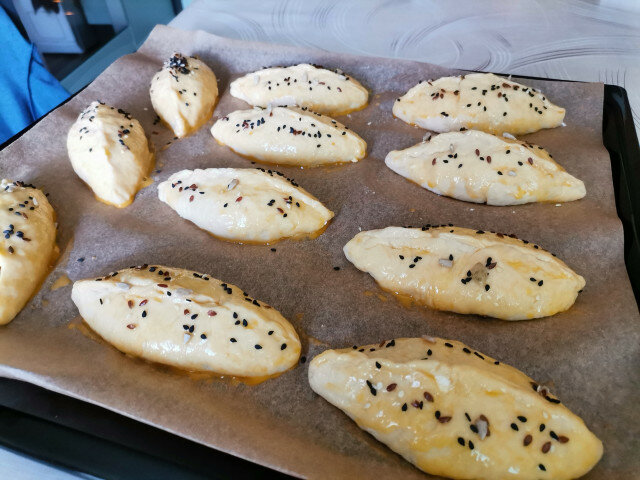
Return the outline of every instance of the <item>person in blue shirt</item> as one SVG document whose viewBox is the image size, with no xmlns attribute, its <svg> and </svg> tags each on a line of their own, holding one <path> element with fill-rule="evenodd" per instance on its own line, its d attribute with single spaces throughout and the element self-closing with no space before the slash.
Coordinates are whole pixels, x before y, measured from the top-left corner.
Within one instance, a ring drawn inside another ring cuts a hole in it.
<svg viewBox="0 0 640 480">
<path fill-rule="evenodd" d="M 0 63 L 0 144 L 4 142 L 54 108 L 69 97 L 68 93 L 53 76 L 47 70 L 35 46 L 24 39 L 4 9 L 0 5 L 0 44 L 2 48 Z"/>
</svg>

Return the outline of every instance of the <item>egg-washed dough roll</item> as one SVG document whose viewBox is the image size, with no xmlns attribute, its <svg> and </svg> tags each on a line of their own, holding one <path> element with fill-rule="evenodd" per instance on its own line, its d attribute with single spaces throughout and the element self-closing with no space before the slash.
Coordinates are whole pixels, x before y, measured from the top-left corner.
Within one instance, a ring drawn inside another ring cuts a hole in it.
<svg viewBox="0 0 640 480">
<path fill-rule="evenodd" d="M 153 156 L 143 129 L 139 122 L 127 112 L 94 100 L 80 115 L 69 131 L 67 139 L 68 154 L 74 171 L 93 191 L 99 201 L 120 208 L 125 207 L 132 203 L 137 192 L 142 186 L 153 165 Z"/>
<path fill-rule="evenodd" d="M 264 377 L 285 371 L 296 364 L 301 348 L 299 339 L 292 325 L 276 310 L 260 301 L 251 298 L 238 287 L 221 281 L 204 274 L 177 268 L 145 265 L 121 270 L 100 278 L 75 281 L 72 291 L 72 298 L 83 318 L 94 331 L 121 351 L 153 361 L 189 370 L 214 372 L 219 374 L 243 377 Z"/>
<path fill-rule="evenodd" d="M 505 235 L 450 226 L 420 228 L 388 227 L 380 230 L 362 231 L 345 245 L 344 254 L 358 269 L 369 273 L 383 289 L 410 297 L 432 309 L 488 316 L 506 320 L 523 320 L 549 316 L 566 310 L 572 306 L 585 283 L 584 278 L 574 272 L 563 262 L 537 245 Z"/>
<path fill-rule="evenodd" d="M 527 134 L 541 129 L 558 127 L 562 124 L 565 113 L 564 109 L 553 104 L 540 92 L 532 88 L 489 73 L 477 73 L 462 76 L 446 77 L 431 81 L 421 82 L 395 101 L 393 107 L 393 115 L 408 123 L 437 132 L 457 131 L 463 128 L 479 130 L 499 135 L 505 132 L 515 135 Z"/>
<path fill-rule="evenodd" d="M 356 162 L 363 158 L 366 152 L 366 143 L 356 134 L 340 123 L 331 118 L 311 111 L 304 107 L 275 107 L 266 109 L 256 108 L 249 110 L 235 111 L 220 119 L 212 126 L 211 133 L 218 143 L 229 147 L 235 152 L 248 158 L 272 164 L 306 166 L 312 166 Z"/>
<path fill-rule="evenodd" d="M 602 457 L 602 444 L 583 422 L 544 387 L 513 367 L 501 363 L 457 341 L 425 337 L 396 339 L 378 344 L 339 350 L 328 350 L 312 359 L 309 368 L 309 381 L 312 389 L 352 418 L 360 427 L 425 472 L 449 478 L 489 480 L 510 478 L 524 480 L 569 480 L 585 475 Z"/>
<path fill-rule="evenodd" d="M 218 98 L 217 80 L 213 71 L 203 62 L 197 58 L 192 56 L 187 57 L 175 52 L 164 64 L 162 69 L 154 75 L 150 88 L 150 98 L 155 111 L 162 121 L 170 126 L 176 137 L 184 137 L 197 130 L 211 118 Z"/>
<path fill-rule="evenodd" d="M 465 201 L 493 205 L 513 205 L 534 202 L 563 202 L 576 200 L 585 197 L 586 191 L 583 182 L 572 176 L 553 160 L 550 154 L 542 148 L 525 142 L 500 137 L 474 130 L 461 132 L 441 133 L 427 141 L 401 151 L 391 151 L 384 161 L 390 169 L 432 192 Z"/>
<path fill-rule="evenodd" d="M 231 95 L 241 99 L 254 106 L 265 107 L 269 105 L 276 106 L 296 106 L 306 107 L 317 112 L 332 115 L 342 115 L 365 107 L 368 100 L 368 91 L 356 80 L 340 71 L 334 71 L 308 64 L 299 64 L 293 66 L 268 68 L 248 74 L 233 81 L 230 86 Z"/>
<path fill-rule="evenodd" d="M 0 326 L 9 323 L 23 308 L 39 287 L 48 273 L 58 251 L 55 242 L 56 232 L 55 213 L 43 192 L 31 185 L 27 185 L 22 182 L 3 179 L 0 185 L 0 223 L 3 232 L 0 242 Z"/>
<path fill-rule="evenodd" d="M 191 221 L 201 228 L 220 238 L 238 242 L 267 243 L 290 237 L 309 237 L 323 229 L 334 215 L 321 202 L 282 174 L 271 170 L 259 169 L 212 168 L 204 170 L 184 170 L 176 173 L 158 186 L 159 199 L 166 203 L 182 217 Z"/>
</svg>

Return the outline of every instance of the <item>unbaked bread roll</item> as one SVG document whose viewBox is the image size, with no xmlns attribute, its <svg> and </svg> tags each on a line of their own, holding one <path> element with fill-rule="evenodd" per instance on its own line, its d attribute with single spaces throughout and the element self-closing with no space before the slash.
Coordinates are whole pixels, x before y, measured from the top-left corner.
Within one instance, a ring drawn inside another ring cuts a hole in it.
<svg viewBox="0 0 640 480">
<path fill-rule="evenodd" d="M 333 71 L 320 67 L 308 64 L 299 64 L 293 66 L 268 68 L 248 74 L 232 82 L 230 86 L 231 95 L 241 99 L 254 106 L 265 107 L 270 106 L 296 106 L 307 107 L 314 111 L 331 115 L 342 115 L 365 107 L 368 100 L 368 91 L 356 80 L 340 71 Z"/>
<path fill-rule="evenodd" d="M 365 157 L 366 143 L 360 137 L 338 122 L 326 116 L 310 111 L 305 107 L 276 107 L 264 109 L 258 108 L 233 112 L 217 121 L 210 131 L 219 144 L 228 146 L 238 154 L 263 162 L 285 165 L 312 166 L 356 162 Z"/>
<path fill-rule="evenodd" d="M 122 208 L 132 203 L 136 193 L 142 186 L 153 165 L 153 156 L 143 129 L 139 122 L 122 109 L 117 109 L 100 102 L 94 101 L 80 115 L 69 131 L 67 139 L 68 154 L 73 168 L 77 174 L 93 191 L 97 199 L 107 204 Z"/>
<path fill-rule="evenodd" d="M 218 98 L 217 80 L 213 71 L 203 62 L 194 56 L 187 57 L 175 52 L 172 57 L 164 63 L 163 68 L 155 74 L 150 86 L 150 98 L 155 111 L 162 121 L 170 126 L 176 137 L 184 137 L 197 130 L 211 118 Z"/>
<path fill-rule="evenodd" d="M 213 278 L 208 275 L 177 268 L 145 265 L 126 269 L 99 278 L 76 281 L 73 286 L 72 298 L 83 318 L 95 332 L 121 351 L 153 361 L 185 369 L 244 377 L 263 377 L 283 372 L 296 364 L 301 348 L 297 334 L 289 322 L 277 311 L 268 305 L 250 297 L 238 287 Z"/>
<path fill-rule="evenodd" d="M 602 444 L 579 417 L 575 415 L 544 387 L 513 367 L 501 363 L 457 341 L 426 337 L 398 339 L 351 349 L 328 350 L 312 359 L 309 368 L 309 381 L 312 389 L 352 418 L 360 427 L 425 472 L 454 479 L 510 479 L 531 480 L 544 479 L 567 480 L 577 478 L 588 472 L 602 457 Z"/>
<path fill-rule="evenodd" d="M 407 295 L 433 309 L 488 316 L 506 320 L 523 320 L 549 316 L 566 310 L 572 306 L 585 283 L 584 278 L 574 272 L 563 262 L 537 245 L 504 235 L 449 226 L 431 227 L 427 226 L 422 228 L 389 227 L 381 230 L 362 231 L 345 245 L 344 254 L 358 269 L 370 273 L 383 289 L 402 295 Z"/>
<path fill-rule="evenodd" d="M 22 182 L 3 179 L 0 185 L 0 223 L 3 231 L 0 243 L 0 326 L 9 323 L 22 309 L 37 290 L 47 275 L 58 252 L 55 242 L 56 233 L 55 214 L 45 195 L 38 189 L 31 185 L 27 185 Z"/>
<path fill-rule="evenodd" d="M 446 77 L 431 81 L 421 82 L 412 88 L 403 96 L 397 99 L 393 106 L 393 115 L 406 122 L 436 132 L 458 131 L 463 128 L 474 129 L 500 135 L 507 132 L 513 135 L 519 135 L 534 132 L 541 129 L 559 127 L 563 122 L 565 110 L 553 104 L 540 92 L 532 88 L 489 73 L 476 73 L 462 76 Z"/>
<path fill-rule="evenodd" d="M 563 202 L 576 200 L 584 197 L 586 192 L 583 182 L 572 176 L 553 160 L 547 151 L 540 147 L 520 141 L 500 137 L 474 130 L 445 133 L 433 137 L 427 141 L 401 151 L 391 151 L 384 161 L 390 169 L 423 187 L 435 193 L 471 202 L 493 205 L 513 205 L 534 202 Z"/>
<path fill-rule="evenodd" d="M 211 168 L 204 170 L 184 170 L 176 173 L 157 187 L 160 200 L 166 203 L 181 216 L 217 237 L 233 241 L 253 243 L 269 243 L 285 238 L 295 237 L 299 238 L 311 236 L 323 230 L 333 216 L 332 212 L 295 182 L 272 170 L 258 169 Z"/>
</svg>

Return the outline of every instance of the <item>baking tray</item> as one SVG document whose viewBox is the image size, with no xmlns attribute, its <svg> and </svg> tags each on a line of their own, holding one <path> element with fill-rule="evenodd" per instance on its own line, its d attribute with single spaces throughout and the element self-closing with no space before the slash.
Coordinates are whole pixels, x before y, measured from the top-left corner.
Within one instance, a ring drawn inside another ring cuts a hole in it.
<svg viewBox="0 0 640 480">
<path fill-rule="evenodd" d="M 286 475 L 204 446 L 104 409 L 24 382 L 0 378 L 0 443 L 10 448 L 67 468 L 105 478 L 123 479 L 204 478 L 291 478 Z M 640 151 L 627 94 L 624 88 L 605 84 L 604 93 L 602 135 L 604 145 L 610 153 L 617 211 L 624 227 L 625 247 L 625 263 L 636 299 L 640 300 L 640 244 L 638 234 L 640 203 L 640 190 L 633 188 L 640 180 Z M 22 136 L 34 123 L 1 145 L 0 151 Z M 532 80 L 538 77 L 513 77 Z"/>
</svg>

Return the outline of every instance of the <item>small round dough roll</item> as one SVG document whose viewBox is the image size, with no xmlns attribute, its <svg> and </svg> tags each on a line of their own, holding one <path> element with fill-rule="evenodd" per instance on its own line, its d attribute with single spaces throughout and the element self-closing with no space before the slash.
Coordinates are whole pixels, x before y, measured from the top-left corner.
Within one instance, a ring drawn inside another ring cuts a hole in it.
<svg viewBox="0 0 640 480">
<path fill-rule="evenodd" d="M 271 243 L 286 238 L 311 238 L 322 232 L 334 214 L 317 199 L 279 172 L 262 169 L 211 168 L 204 170 L 184 170 L 176 173 L 158 186 L 159 199 L 175 210 L 179 215 L 219 238 L 242 243 Z"/>
<path fill-rule="evenodd" d="M 301 350 L 300 341 L 292 325 L 274 308 L 249 296 L 237 286 L 225 283 L 206 274 L 173 267 L 143 265 L 121 270 L 102 277 L 75 281 L 71 296 L 82 317 L 94 331 L 121 351 L 149 360 L 189 370 L 214 372 L 219 374 L 253 378 L 271 376 L 288 370 L 296 364 Z"/>
<path fill-rule="evenodd" d="M 544 387 L 517 369 L 502 363 L 458 341 L 425 337 L 421 338 L 400 338 L 376 344 L 337 350 L 327 350 L 310 361 L 308 375 L 311 388 L 354 420 L 359 426 L 423 471 L 439 477 L 462 479 L 571 480 L 586 474 L 601 458 L 603 451 L 602 443 L 587 427 L 581 418 L 574 414 Z"/>
<path fill-rule="evenodd" d="M 22 309 L 38 289 L 47 275 L 58 252 L 55 242 L 56 233 L 55 214 L 44 193 L 31 185 L 26 185 L 22 182 L 3 179 L 0 185 L 0 222 L 3 232 L 0 238 L 0 326 L 9 323 Z"/>
<path fill-rule="evenodd" d="M 154 157 L 147 138 L 141 124 L 124 110 L 116 108 L 94 100 L 80 115 L 69 131 L 67 139 L 68 154 L 73 168 L 77 174 L 93 191 L 99 201 L 122 209 L 132 203 L 137 192 L 142 187 L 153 166 Z"/>
<path fill-rule="evenodd" d="M 218 98 L 217 80 L 215 74 L 204 62 L 193 56 L 188 57 L 175 52 L 172 57 L 164 63 L 163 68 L 153 76 L 150 89 L 150 98 L 155 111 L 162 121 L 170 126 L 176 137 L 182 138 L 197 130 L 211 118 Z"/>
</svg>

